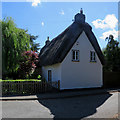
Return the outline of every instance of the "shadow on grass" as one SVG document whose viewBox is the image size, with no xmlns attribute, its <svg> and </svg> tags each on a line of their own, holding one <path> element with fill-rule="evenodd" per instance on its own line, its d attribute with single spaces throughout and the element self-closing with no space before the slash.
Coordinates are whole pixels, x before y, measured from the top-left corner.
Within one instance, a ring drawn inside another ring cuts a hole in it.
<svg viewBox="0 0 120 120">
<path fill-rule="evenodd" d="M 48 108 L 54 116 L 54 120 L 56 118 L 75 118 L 73 119 L 77 118 L 81 119 L 89 116 L 92 115 L 98 111 L 96 109 L 104 103 L 112 94 L 106 93 L 107 94 L 94 95 L 84 96 L 68 98 L 56 99 L 40 100 L 39 99 L 39 103 Z"/>
</svg>

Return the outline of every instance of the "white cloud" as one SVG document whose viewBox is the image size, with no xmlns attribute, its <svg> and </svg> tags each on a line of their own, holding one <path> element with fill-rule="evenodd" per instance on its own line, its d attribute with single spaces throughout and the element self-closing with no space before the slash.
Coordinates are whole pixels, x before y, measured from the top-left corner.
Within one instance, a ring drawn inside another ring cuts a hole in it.
<svg viewBox="0 0 120 120">
<path fill-rule="evenodd" d="M 44 26 L 44 22 L 41 22 L 41 25 Z"/>
<path fill-rule="evenodd" d="M 98 19 L 92 22 L 96 29 L 97 28 L 106 29 L 106 28 L 115 29 L 116 25 L 117 27 L 118 20 L 114 14 L 109 15 L 111 14 L 107 15 L 104 20 Z"/>
<path fill-rule="evenodd" d="M 39 3 L 40 5 L 41 1 L 42 0 L 33 0 L 32 5 L 33 6 L 35 7 L 38 6 Z"/>
<path fill-rule="evenodd" d="M 113 30 L 111 30 L 104 32 L 100 38 L 101 39 L 105 40 L 107 36 L 108 37 L 110 36 L 108 35 L 113 35 L 115 40 L 117 37 L 118 39 L 118 30 L 117 32 L 114 28 Z M 119 32 L 120 32 L 120 31 L 119 30 Z"/>
<path fill-rule="evenodd" d="M 65 14 L 63 10 L 61 10 L 60 14 L 63 15 Z"/>
<path fill-rule="evenodd" d="M 107 31 L 103 32 L 101 37 L 99 38 L 105 40 L 107 36 L 108 37 L 110 36 L 108 35 L 113 35 L 115 40 L 116 39 L 118 38 L 118 31 L 115 30 L 115 28 L 116 28 L 118 24 L 118 20 L 114 14 L 109 14 L 107 15 L 106 15 L 105 19 L 101 20 L 102 19 L 98 19 L 92 22 L 92 23 L 95 27 L 97 30 L 99 28 L 104 30 L 105 29 L 110 29 Z"/>
</svg>

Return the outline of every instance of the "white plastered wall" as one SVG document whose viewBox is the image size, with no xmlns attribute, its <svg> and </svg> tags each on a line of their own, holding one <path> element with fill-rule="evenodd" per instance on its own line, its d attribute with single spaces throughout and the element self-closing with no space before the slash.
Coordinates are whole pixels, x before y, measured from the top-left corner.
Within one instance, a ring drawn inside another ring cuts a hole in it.
<svg viewBox="0 0 120 120">
<path fill-rule="evenodd" d="M 61 80 L 61 64 L 59 63 L 60 64 L 56 64 L 48 66 L 43 66 L 42 69 L 42 74 L 47 81 L 48 79 L 48 70 L 51 70 L 52 72 L 52 81 L 56 81 Z"/>
<path fill-rule="evenodd" d="M 60 78 L 61 85 L 61 89 L 65 89 L 80 88 L 100 87 L 101 87 L 103 83 L 102 80 L 102 65 L 96 53 L 96 63 L 91 63 L 90 60 L 90 51 L 95 51 L 93 47 L 87 37 L 84 31 L 83 32 L 79 37 L 78 39 L 69 52 L 61 64 L 61 80 Z M 80 62 L 72 62 L 72 49 L 81 51 L 80 52 Z M 76 44 L 77 42 L 78 44 L 78 45 Z"/>
</svg>

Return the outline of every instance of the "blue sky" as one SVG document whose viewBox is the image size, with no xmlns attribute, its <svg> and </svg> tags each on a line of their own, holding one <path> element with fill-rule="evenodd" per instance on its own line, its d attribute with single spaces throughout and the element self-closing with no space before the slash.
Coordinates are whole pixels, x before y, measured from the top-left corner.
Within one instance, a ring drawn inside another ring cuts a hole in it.
<svg viewBox="0 0 120 120">
<path fill-rule="evenodd" d="M 57 36 L 58 35 L 66 29 L 73 21 L 75 15 L 79 12 L 82 7 L 83 11 L 86 16 L 86 22 L 88 22 L 92 27 L 92 29 L 95 35 L 96 36 L 101 48 L 105 47 L 107 42 L 103 39 L 107 36 L 112 33 L 115 37 L 116 40 L 117 38 L 117 33 L 118 29 L 117 25 L 118 21 L 118 3 L 116 2 L 43 2 L 39 3 L 39 0 L 34 0 L 37 2 L 3 2 L 2 5 L 2 18 L 7 17 L 9 17 L 8 16 L 13 18 L 17 26 L 18 27 L 24 29 L 28 29 L 28 33 L 32 34 L 33 35 L 39 35 L 39 36 L 36 42 L 40 43 L 41 47 L 43 47 L 48 35 L 50 38 L 50 40 Z"/>
</svg>

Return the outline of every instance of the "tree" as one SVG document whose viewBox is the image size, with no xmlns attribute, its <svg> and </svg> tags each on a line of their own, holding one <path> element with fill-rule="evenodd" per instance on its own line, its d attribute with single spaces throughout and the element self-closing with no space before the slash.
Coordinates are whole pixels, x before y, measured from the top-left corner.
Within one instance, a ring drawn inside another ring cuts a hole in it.
<svg viewBox="0 0 120 120">
<path fill-rule="evenodd" d="M 38 55 L 39 54 L 35 53 L 35 51 L 26 51 L 22 53 L 22 60 L 20 62 L 20 66 L 18 72 L 19 70 L 19 74 L 20 76 L 18 77 L 23 78 L 28 78 L 34 71 L 36 67 L 36 63 L 38 62 Z"/>
<path fill-rule="evenodd" d="M 19 63 L 21 63 L 18 61 L 21 61 L 21 54 L 25 51 L 30 51 L 30 50 L 38 52 L 39 48 L 38 49 L 39 45 L 40 44 L 33 42 L 39 37 L 37 36 L 36 36 L 28 34 L 28 30 L 24 30 L 24 29 L 17 28 L 16 24 L 15 24 L 13 19 L 10 17 L 6 17 L 8 18 L 4 18 L 1 22 L 0 20 L 0 24 L 2 27 L 2 76 L 4 79 L 7 75 L 7 77 L 11 77 L 13 78 L 16 74 L 17 76 L 17 72 L 20 65 Z"/>
<path fill-rule="evenodd" d="M 16 25 L 11 17 L 9 18 L 7 17 L 2 20 L 2 70 L 3 76 L 7 74 L 8 76 L 8 74 L 12 76 L 13 73 L 16 73 L 19 67 L 19 66 L 18 62 L 21 57 L 21 52 L 25 51 L 30 50 L 30 37 L 26 32 L 25 30 L 17 28 Z"/>
<path fill-rule="evenodd" d="M 112 71 L 110 72 L 115 71 L 120 71 L 120 51 L 119 42 L 118 42 L 115 40 L 114 39 L 113 35 L 111 35 L 105 39 L 108 40 L 108 43 L 103 53 L 104 53 L 105 61 L 104 70 L 107 71 Z"/>
<path fill-rule="evenodd" d="M 30 35 L 30 42 L 31 50 L 34 51 L 39 52 L 37 51 L 41 48 L 39 48 L 40 44 L 38 43 L 33 42 L 38 38 L 38 36 Z"/>
</svg>

